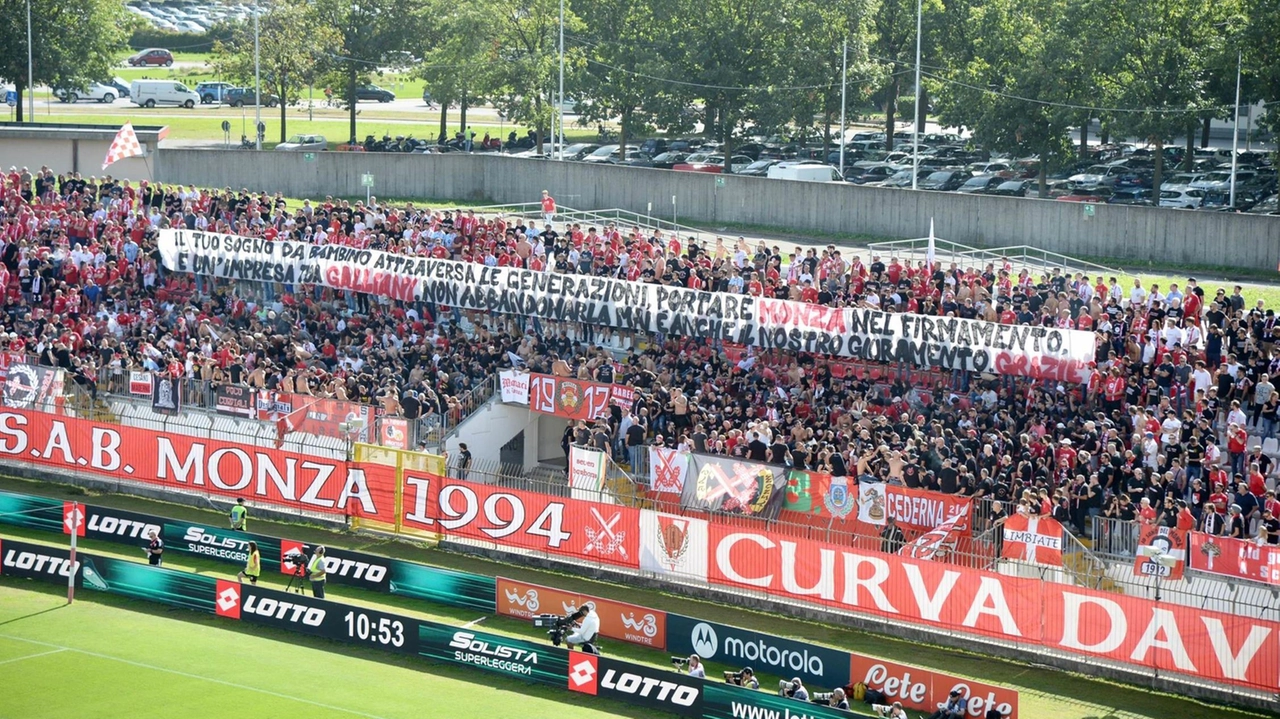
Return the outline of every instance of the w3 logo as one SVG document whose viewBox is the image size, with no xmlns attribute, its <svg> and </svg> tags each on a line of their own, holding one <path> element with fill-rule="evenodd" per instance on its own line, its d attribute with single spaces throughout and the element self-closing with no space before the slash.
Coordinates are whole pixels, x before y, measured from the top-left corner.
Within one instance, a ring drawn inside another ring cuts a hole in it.
<svg viewBox="0 0 1280 719">
<path fill-rule="evenodd" d="M 508 602 L 526 609 L 531 612 L 536 612 L 539 608 L 540 604 L 537 590 L 529 589 L 523 594 L 518 593 L 508 589 L 506 595 Z"/>
</svg>

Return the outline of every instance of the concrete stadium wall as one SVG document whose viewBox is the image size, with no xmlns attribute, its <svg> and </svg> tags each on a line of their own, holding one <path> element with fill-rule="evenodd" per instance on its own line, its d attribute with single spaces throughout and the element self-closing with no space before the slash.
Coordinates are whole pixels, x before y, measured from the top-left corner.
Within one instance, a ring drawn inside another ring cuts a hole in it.
<svg viewBox="0 0 1280 719">
<path fill-rule="evenodd" d="M 362 196 L 361 174 L 375 175 L 373 194 L 388 197 L 448 198 L 501 203 L 535 202 L 545 188 L 564 205 L 584 210 L 616 208 L 671 218 L 673 195 L 678 220 L 758 225 L 798 234 L 809 232 L 862 234 L 888 238 L 921 237 L 932 217 L 939 237 L 980 247 L 1026 245 L 1074 256 L 1121 258 L 1131 264 L 1147 262 L 1254 269 L 1280 266 L 1280 217 L 1168 210 L 1097 204 L 1091 217 L 1080 203 L 926 192 L 728 176 L 721 188 L 709 174 L 520 159 L 493 155 L 399 155 L 319 152 L 311 163 L 299 153 L 163 149 L 156 164 L 156 179 L 162 182 L 275 191 L 294 197 Z"/>
</svg>

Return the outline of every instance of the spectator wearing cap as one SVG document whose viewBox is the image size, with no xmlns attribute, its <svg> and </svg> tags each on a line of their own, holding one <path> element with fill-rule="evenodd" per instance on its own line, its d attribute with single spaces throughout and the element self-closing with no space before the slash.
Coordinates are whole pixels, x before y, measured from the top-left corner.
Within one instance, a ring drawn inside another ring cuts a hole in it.
<svg viewBox="0 0 1280 719">
<path fill-rule="evenodd" d="M 968 699 L 959 689 L 952 689 L 946 701 L 939 703 L 937 710 L 931 715 L 929 719 L 965 719 L 967 712 L 966 707 Z"/>
<path fill-rule="evenodd" d="M 1236 504 L 1231 504 L 1228 508 L 1228 513 L 1225 521 L 1224 536 L 1237 539 L 1246 539 L 1248 535 L 1246 522 L 1242 514 L 1241 507 Z"/>
</svg>

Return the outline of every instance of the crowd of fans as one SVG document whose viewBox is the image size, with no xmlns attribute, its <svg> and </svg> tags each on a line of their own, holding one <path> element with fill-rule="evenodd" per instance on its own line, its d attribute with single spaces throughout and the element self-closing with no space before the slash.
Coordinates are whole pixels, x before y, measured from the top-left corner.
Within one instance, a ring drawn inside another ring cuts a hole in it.
<svg viewBox="0 0 1280 719">
<path fill-rule="evenodd" d="M 0 285 L 6 288 L 2 343 L 8 351 L 64 368 L 88 386 L 105 371 L 143 369 L 176 377 L 367 402 L 397 417 L 458 413 L 457 398 L 513 363 L 532 371 L 635 386 L 636 403 L 599 422 L 568 427 L 564 442 L 594 443 L 638 470 L 651 443 L 996 500 L 996 520 L 1012 511 L 1050 514 L 1081 533 L 1097 515 L 1280 543 L 1280 505 L 1273 492 L 1276 463 L 1261 449 L 1280 429 L 1280 395 L 1270 378 L 1280 376 L 1274 310 L 1246 301 L 1241 287 L 1207 294 L 1194 279 L 1164 287 L 1056 271 L 1039 276 L 1008 265 L 977 268 L 910 263 L 839 248 L 795 248 L 719 238 L 709 243 L 612 225 L 589 227 L 555 221 L 553 199 L 538 224 L 469 212 L 333 200 L 290 204 L 281 196 L 15 170 L 5 174 L 0 215 Z M 736 348 L 683 338 L 634 338 L 628 351 L 605 350 L 611 334 L 598 328 L 472 315 L 463 323 L 457 309 L 394 301 L 318 287 L 253 285 L 171 273 L 160 265 L 154 230 L 176 227 L 352 246 L 491 265 L 590 274 L 811 302 L 1090 330 L 1098 337 L 1091 378 L 1081 385 L 979 374 L 925 372 L 894 366 L 875 379 L 820 356 Z"/>
</svg>

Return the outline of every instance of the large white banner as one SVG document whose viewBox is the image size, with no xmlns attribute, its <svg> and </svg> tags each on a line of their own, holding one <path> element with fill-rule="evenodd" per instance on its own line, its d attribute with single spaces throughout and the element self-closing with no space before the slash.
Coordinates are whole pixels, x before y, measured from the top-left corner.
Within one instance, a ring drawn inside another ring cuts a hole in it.
<svg viewBox="0 0 1280 719">
<path fill-rule="evenodd" d="M 604 452 L 573 445 L 568 458 L 570 494 L 573 499 L 613 504 L 613 498 L 603 491 L 606 458 Z"/>
<path fill-rule="evenodd" d="M 652 491 L 660 493 L 671 493 L 679 496 L 683 491 L 690 460 L 690 453 L 651 445 L 649 449 L 650 484 Z"/>
<path fill-rule="evenodd" d="M 641 510 L 640 517 L 641 547 L 641 569 L 661 573 L 671 573 L 706 581 L 708 566 L 708 530 L 706 520 L 662 513 L 651 510 Z"/>
<path fill-rule="evenodd" d="M 505 370 L 499 373 L 501 393 L 500 399 L 504 403 L 509 403 L 525 405 L 529 405 L 530 387 L 530 372 L 518 370 Z"/>
<path fill-rule="evenodd" d="M 419 300 L 463 309 L 587 323 L 624 330 L 704 338 L 745 345 L 938 368 L 1009 374 L 1078 382 L 1088 378 L 1087 362 L 1094 357 L 1095 341 L 1092 332 L 853 308 L 842 308 L 653 284 L 426 258 L 341 246 L 267 240 L 185 230 L 160 230 L 158 243 L 164 265 L 171 270 L 234 279 L 296 284 L 313 284 L 410 301 Z"/>
</svg>

